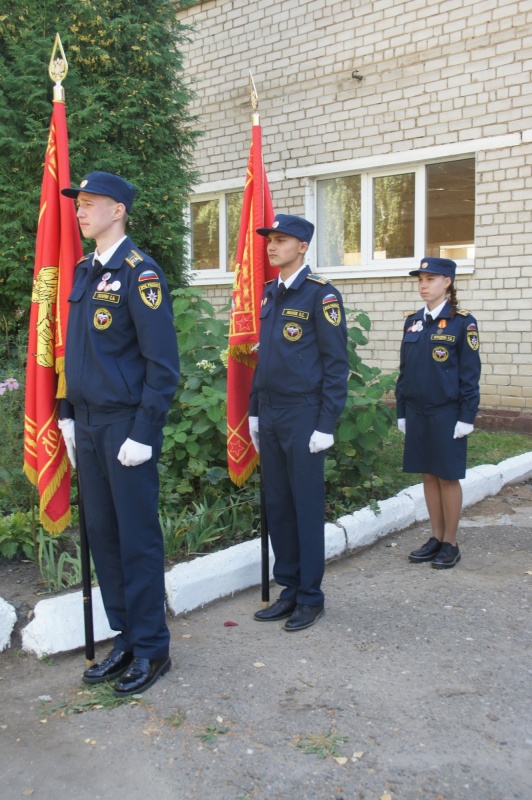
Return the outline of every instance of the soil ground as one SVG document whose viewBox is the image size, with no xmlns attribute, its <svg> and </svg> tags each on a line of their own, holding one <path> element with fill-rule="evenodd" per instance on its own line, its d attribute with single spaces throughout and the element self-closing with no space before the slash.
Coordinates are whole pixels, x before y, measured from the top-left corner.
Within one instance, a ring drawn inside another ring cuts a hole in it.
<svg viewBox="0 0 532 800">
<path fill-rule="evenodd" d="M 532 482 L 505 487 L 500 494 L 464 511 L 459 538 L 463 560 L 452 570 L 436 571 L 428 564 L 410 565 L 406 555 L 429 537 L 428 523 L 418 524 L 359 553 L 328 565 L 325 578 L 326 614 L 311 630 L 286 633 L 280 623 L 256 623 L 251 616 L 260 605 L 260 590 L 252 589 L 169 621 L 173 669 L 143 696 L 114 708 L 96 701 L 79 679 L 84 666 L 83 652 L 69 653 L 41 660 L 20 650 L 20 631 L 14 633 L 12 647 L 0 654 L 0 790 L 3 800 L 32 796 L 38 800 L 107 800 L 116 796 L 139 800 L 384 800 L 528 800 L 532 795 L 532 766 L 530 621 Z M 33 565 L 0 564 L 0 595 L 17 606 L 20 629 L 42 591 Z M 96 647 L 99 658 L 108 652 L 108 643 Z"/>
</svg>

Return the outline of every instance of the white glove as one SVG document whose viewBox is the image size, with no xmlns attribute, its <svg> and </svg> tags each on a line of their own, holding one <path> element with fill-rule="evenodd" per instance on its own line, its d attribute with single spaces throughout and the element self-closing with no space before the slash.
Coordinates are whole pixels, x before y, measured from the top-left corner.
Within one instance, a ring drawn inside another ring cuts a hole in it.
<svg viewBox="0 0 532 800">
<path fill-rule="evenodd" d="M 152 455 L 152 448 L 151 446 L 136 442 L 128 438 L 123 444 L 120 449 L 117 457 L 124 467 L 137 466 L 151 459 Z"/>
<path fill-rule="evenodd" d="M 310 438 L 309 449 L 311 453 L 317 453 L 327 449 L 334 444 L 334 438 L 333 434 L 323 433 L 315 430 Z"/>
<path fill-rule="evenodd" d="M 259 418 L 255 416 L 248 416 L 249 431 L 255 449 L 258 454 L 260 450 L 259 447 Z"/>
<path fill-rule="evenodd" d="M 60 428 L 66 448 L 68 457 L 71 464 L 72 468 L 76 468 L 76 455 L 75 432 L 75 423 L 73 419 L 68 418 L 58 419 L 58 427 Z"/>
<path fill-rule="evenodd" d="M 467 423 L 458 421 L 455 426 L 453 439 L 455 439 L 464 437 L 471 433 L 474 429 L 474 425 Z"/>
<path fill-rule="evenodd" d="M 397 421 L 397 425 L 398 429 L 401 433 L 406 434 L 406 419 L 404 418 L 398 418 Z"/>
</svg>

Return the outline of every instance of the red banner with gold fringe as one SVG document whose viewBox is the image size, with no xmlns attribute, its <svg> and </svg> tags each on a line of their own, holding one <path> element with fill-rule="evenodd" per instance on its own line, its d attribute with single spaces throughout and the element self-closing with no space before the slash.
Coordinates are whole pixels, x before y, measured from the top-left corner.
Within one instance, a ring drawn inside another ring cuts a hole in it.
<svg viewBox="0 0 532 800">
<path fill-rule="evenodd" d="M 235 484 L 242 485 L 250 475 L 258 462 L 258 456 L 253 446 L 249 432 L 248 421 L 249 398 L 254 367 L 256 363 L 260 324 L 260 310 L 264 283 L 279 274 L 270 266 L 266 252 L 267 239 L 255 233 L 257 228 L 270 226 L 274 218 L 271 196 L 262 157 L 262 133 L 259 123 L 252 126 L 252 141 L 249 155 L 244 192 L 237 250 L 230 322 L 227 382 L 227 447 L 229 474 Z"/>
<path fill-rule="evenodd" d="M 68 315 L 68 298 L 72 286 L 74 267 L 83 254 L 74 203 L 60 194 L 60 189 L 70 185 L 70 173 L 65 103 L 54 99 L 48 142 L 45 158 L 37 233 L 33 284 L 31 302 L 26 380 L 24 443 L 24 471 L 30 481 L 38 487 L 40 502 L 40 521 L 46 531 L 55 534 L 60 533 L 71 521 L 70 498 L 70 467 L 62 436 L 57 425 L 58 398 L 65 396 L 64 363 L 66 330 Z"/>
</svg>

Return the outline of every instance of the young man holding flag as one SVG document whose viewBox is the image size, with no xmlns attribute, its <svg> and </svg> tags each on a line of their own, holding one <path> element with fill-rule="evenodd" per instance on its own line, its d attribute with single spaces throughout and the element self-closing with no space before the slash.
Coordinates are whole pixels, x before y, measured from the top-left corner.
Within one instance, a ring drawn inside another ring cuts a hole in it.
<svg viewBox="0 0 532 800">
<path fill-rule="evenodd" d="M 257 233 L 268 238 L 267 253 L 271 266 L 280 269 L 279 278 L 267 283 L 262 301 L 258 363 L 254 373 L 249 413 L 249 426 L 255 448 L 261 457 L 267 522 L 275 557 L 274 576 L 277 583 L 284 587 L 278 600 L 268 608 L 257 611 L 254 616 L 257 621 L 275 621 L 289 617 L 283 628 L 288 631 L 303 630 L 314 624 L 324 611 L 324 596 L 321 586 L 324 570 L 324 472 L 325 452 L 334 442 L 333 429 L 346 401 L 348 370 L 346 322 L 341 294 L 324 279 L 312 274 L 304 260 L 314 231 L 313 224 L 300 217 L 278 213 L 270 227 L 257 229 Z"/>
<path fill-rule="evenodd" d="M 135 186 L 119 176 L 104 172 L 91 172 L 77 188 L 62 188 L 62 194 L 76 199 L 78 222 L 84 237 L 96 240 L 96 251 L 78 262 L 71 291 L 65 363 L 67 400 L 61 401 L 59 422 L 73 467 L 77 462 L 85 512 L 85 524 L 110 627 L 117 632 L 112 650 L 102 662 L 86 668 L 82 680 L 90 684 L 117 679 L 114 694 L 125 696 L 146 690 L 170 669 L 169 633 L 165 620 L 164 552 L 162 534 L 158 519 L 158 478 L 157 463 L 162 443 L 162 429 L 179 380 L 179 359 L 170 294 L 162 270 L 150 257 L 138 250 L 124 231 L 136 192 Z"/>
</svg>

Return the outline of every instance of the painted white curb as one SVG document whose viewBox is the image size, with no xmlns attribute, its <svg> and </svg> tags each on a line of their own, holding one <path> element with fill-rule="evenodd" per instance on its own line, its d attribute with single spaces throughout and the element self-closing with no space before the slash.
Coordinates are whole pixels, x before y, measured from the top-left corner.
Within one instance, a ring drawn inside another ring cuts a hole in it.
<svg viewBox="0 0 532 800">
<path fill-rule="evenodd" d="M 30 623 L 22 630 L 22 638 L 23 650 L 35 653 L 40 656 L 76 649 L 84 645 L 83 596 L 81 590 L 70 594 L 56 596 L 39 601 L 34 608 L 34 616 Z M 99 587 L 93 587 L 92 594 L 94 636 L 95 642 L 111 638 L 115 635 L 109 627 L 103 605 Z"/>
<path fill-rule="evenodd" d="M 11 635 L 16 622 L 16 611 L 14 607 L 4 599 L 0 598 L 0 652 L 9 647 Z"/>
<path fill-rule="evenodd" d="M 260 539 L 255 539 L 191 561 L 178 564 L 166 574 L 167 606 L 173 614 L 190 611 L 214 600 L 260 584 Z M 428 519 L 428 515 L 421 483 L 400 491 L 396 496 L 378 503 L 379 513 L 375 513 L 368 507 L 342 517 L 334 523 L 326 523 L 325 530 L 326 557 L 329 561 L 370 545 L 382 537 Z M 84 630 L 82 592 L 76 592 L 43 600 L 36 604 L 32 621 L 22 631 L 23 649 L 41 656 L 84 647 Z M 477 503 L 485 497 L 497 494 L 505 484 L 522 482 L 532 477 L 532 452 L 504 460 L 498 466 L 484 465 L 468 470 L 465 479 L 461 481 L 464 497 L 464 507 Z M 104 614 L 99 587 L 93 590 L 93 607 L 95 640 L 100 641 L 114 637 Z M 15 622 L 14 608 L 0 598 L 0 651 L 8 645 Z M 270 565 L 274 561 L 270 550 Z"/>
</svg>

